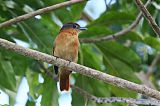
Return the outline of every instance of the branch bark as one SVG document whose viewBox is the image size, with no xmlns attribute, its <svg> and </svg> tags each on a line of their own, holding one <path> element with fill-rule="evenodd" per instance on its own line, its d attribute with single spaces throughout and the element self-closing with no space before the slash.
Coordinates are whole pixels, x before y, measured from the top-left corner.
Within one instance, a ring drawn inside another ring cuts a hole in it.
<svg viewBox="0 0 160 106">
<path fill-rule="evenodd" d="M 92 100 L 94 102 L 102 104 L 103 103 L 125 103 L 137 105 L 139 104 L 144 105 L 158 105 L 160 104 L 160 100 L 150 99 L 135 99 L 131 98 L 117 97 L 97 97 L 80 88 L 74 85 L 70 85 L 72 89 L 73 89 L 79 93 L 83 96 L 86 97 L 85 106 L 87 106 L 88 102 L 88 100 Z M 54 81 L 58 81 L 52 72 L 50 72 L 46 67 L 45 69 L 44 65 L 39 62 L 38 62 L 40 66 L 49 77 L 51 77 Z"/>
<path fill-rule="evenodd" d="M 153 18 L 149 12 L 146 8 L 141 1 L 142 0 L 135 0 L 136 3 L 139 8 L 142 12 L 146 19 L 149 23 L 156 34 L 158 38 L 159 36 L 160 38 L 160 30 L 159 26 L 158 26 Z"/>
<path fill-rule="evenodd" d="M 107 35 L 102 37 L 92 38 L 82 38 L 81 37 L 80 42 L 85 43 L 91 43 L 100 42 L 104 41 L 111 40 L 115 39 L 129 32 L 135 28 L 138 24 L 142 17 L 142 12 L 140 12 L 137 16 L 135 22 L 134 20 L 130 26 L 127 27 L 129 28 L 126 28 L 114 34 Z M 146 8 L 151 2 L 151 0 L 148 0 L 146 4 L 145 5 Z"/>
<path fill-rule="evenodd" d="M 93 101 L 97 103 L 117 103 L 115 102 L 120 103 L 124 103 L 133 104 L 140 105 L 138 104 L 145 105 L 159 105 L 160 104 L 160 100 L 145 99 L 136 99 L 130 98 L 116 97 L 97 97 L 88 93 L 89 92 L 85 91 L 82 89 L 78 87 L 71 85 L 72 88 L 82 95 L 87 97 L 88 99 Z"/>
<path fill-rule="evenodd" d="M 37 60 L 45 62 L 56 65 L 60 67 L 67 67 L 74 71 L 83 75 L 97 79 L 98 79 L 105 82 L 119 87 L 124 88 L 135 91 L 136 92 L 143 94 L 147 96 L 149 96 L 160 100 L 160 92 L 157 91 L 147 87 L 146 86 L 137 84 L 120 78 L 113 76 L 110 75 L 91 68 L 87 67 L 71 62 L 67 61 L 63 59 L 57 58 L 53 56 L 37 51 L 31 49 L 25 48 L 16 44 L 0 38 L 0 46 L 4 48 L 15 52 L 22 55 L 31 57 Z"/>
<path fill-rule="evenodd" d="M 72 1 L 68 1 L 64 2 L 54 5 L 47 7 L 34 11 L 27 14 L 22 15 L 9 20 L 4 22 L 0 24 L 0 28 L 2 28 L 10 25 L 18 22 L 23 21 L 30 18 L 35 16 L 38 15 L 48 12 L 55 10 L 59 8 L 60 8 L 71 5 L 77 3 L 83 2 L 86 0 L 70 0 Z"/>
</svg>

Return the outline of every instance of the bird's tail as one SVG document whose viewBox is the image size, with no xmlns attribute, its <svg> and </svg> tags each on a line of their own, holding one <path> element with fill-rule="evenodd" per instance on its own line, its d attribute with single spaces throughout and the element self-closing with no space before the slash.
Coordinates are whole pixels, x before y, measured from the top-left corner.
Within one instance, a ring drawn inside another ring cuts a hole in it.
<svg viewBox="0 0 160 106">
<path fill-rule="evenodd" d="M 66 70 L 67 69 L 62 69 L 60 73 L 60 77 L 59 75 L 60 79 L 60 90 L 63 91 L 65 90 L 68 91 L 70 87 L 70 83 L 69 79 L 70 75 L 70 71 Z"/>
</svg>

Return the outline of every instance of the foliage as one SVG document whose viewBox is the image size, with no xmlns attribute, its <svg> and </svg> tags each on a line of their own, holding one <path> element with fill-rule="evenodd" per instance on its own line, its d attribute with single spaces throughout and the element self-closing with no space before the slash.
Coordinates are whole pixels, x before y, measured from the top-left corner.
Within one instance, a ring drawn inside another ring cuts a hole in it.
<svg viewBox="0 0 160 106">
<path fill-rule="evenodd" d="M 87 21 L 87 25 L 88 29 L 80 34 L 80 38 L 100 37 L 105 35 L 112 34 L 121 30 L 128 27 L 135 19 L 139 11 L 135 5 L 134 1 L 126 0 L 117 0 L 113 5 L 109 5 L 109 9 L 104 12 L 96 19 L 91 22 L 84 18 L 82 13 L 87 3 L 83 3 L 61 8 L 52 12 L 40 15 L 40 19 L 35 17 L 2 29 L 0 29 L 0 38 L 3 38 L 13 42 L 23 42 L 23 46 L 37 50 L 45 53 L 52 54 L 52 50 L 53 42 L 60 29 L 59 22 L 63 24 L 67 22 L 75 22 L 79 20 Z M 79 59 L 78 63 L 87 66 L 124 79 L 138 83 L 142 83 L 135 74 L 141 71 L 147 72 L 150 65 L 157 54 L 160 50 L 160 40 L 156 36 L 150 26 L 144 18 L 137 27 L 137 28 L 128 33 L 113 41 L 108 41 L 90 44 L 86 44 L 82 43 L 79 52 Z M 2 48 L 0 48 L 0 88 L 10 96 L 10 92 L 5 91 L 8 90 L 17 93 L 17 91 L 20 83 L 16 83 L 18 77 L 21 80 L 24 76 L 26 77 L 29 85 L 29 99 L 26 105 L 31 106 L 35 104 L 35 100 L 42 94 L 42 99 L 41 104 L 44 106 L 58 105 L 58 93 L 57 89 L 56 84 L 51 78 L 47 76 L 43 69 L 38 62 L 28 57 L 25 57 L 18 54 L 13 53 Z M 15 1 L 0 0 L 0 23 L 12 18 L 29 12 L 41 8 L 51 5 L 59 3 L 65 1 L 63 0 L 13 0 Z M 115 96 L 128 97 L 132 97 L 136 98 L 138 95 L 134 92 L 133 92 L 110 85 L 97 80 L 86 77 L 79 74 L 72 75 L 75 80 L 75 85 L 80 87 L 92 94 L 98 96 L 106 97 Z M 73 106 L 80 106 L 84 105 L 85 97 L 81 96 L 80 94 L 73 90 L 72 94 L 73 96 Z M 160 73 L 159 75 L 160 64 L 158 64 L 154 67 L 154 71 L 151 76 L 153 82 L 158 90 L 160 87 L 158 84 Z M 156 20 L 156 22 L 160 24 L 160 13 L 152 4 L 149 8 L 149 10 Z M 97 104 L 89 100 L 88 106 L 106 106 L 105 104 Z M 113 103 L 106 105 L 109 106 L 126 106 L 126 104 L 121 104 Z M 44 78 L 44 82 L 41 84 L 38 80 L 40 74 Z M 53 72 L 52 68 L 46 63 L 41 63 L 52 72 Z M 15 97 L 10 101 L 14 101 L 14 102 L 10 102 L 10 106 L 14 104 L 15 101 Z M 155 0 L 156 3 L 159 3 L 159 0 Z"/>
</svg>

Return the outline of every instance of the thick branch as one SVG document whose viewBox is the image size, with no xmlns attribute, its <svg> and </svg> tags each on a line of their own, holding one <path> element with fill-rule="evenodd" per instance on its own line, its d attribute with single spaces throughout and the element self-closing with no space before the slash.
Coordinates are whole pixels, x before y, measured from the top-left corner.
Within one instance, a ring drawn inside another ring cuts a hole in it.
<svg viewBox="0 0 160 106">
<path fill-rule="evenodd" d="M 140 9 L 147 20 L 156 34 L 158 38 L 159 36 L 160 38 L 160 30 L 159 26 L 158 26 L 153 18 L 149 12 L 146 8 L 141 1 L 142 0 L 135 0 L 136 3 L 139 8 Z"/>
<path fill-rule="evenodd" d="M 68 6 L 73 4 L 78 3 L 85 1 L 86 0 L 70 0 L 72 1 L 68 1 L 54 5 L 47 7 L 34 11 L 27 14 L 22 15 L 9 20 L 4 22 L 0 24 L 0 28 L 5 27 L 18 22 L 23 21 L 30 18 L 35 16 L 38 15 L 48 12 L 55 10 L 62 7 Z"/>
<path fill-rule="evenodd" d="M 97 97 L 80 88 L 74 85 L 71 85 L 72 90 L 73 89 L 82 95 L 86 97 L 87 97 L 87 101 L 89 100 L 91 100 L 97 103 L 113 103 L 117 102 L 122 103 L 134 104 L 149 105 L 159 105 L 160 103 L 160 101 L 158 100 L 152 99 L 154 100 L 148 99 L 135 99 L 131 98 L 115 97 L 105 97 L 107 98 L 101 97 Z M 46 67 L 45 69 L 44 65 L 39 62 L 38 62 L 40 66 L 45 72 L 49 77 L 53 78 L 54 81 L 58 81 L 55 77 L 52 72 L 50 72 Z M 87 104 L 89 102 L 86 102 L 86 103 Z"/>
<path fill-rule="evenodd" d="M 132 104 L 136 104 L 139 105 L 137 104 L 146 105 L 159 105 L 160 104 L 160 100 L 156 100 L 146 99 L 136 99 L 130 98 L 116 97 L 97 97 L 93 95 L 92 95 L 80 88 L 75 86 L 71 85 L 72 88 L 84 96 L 86 96 L 88 99 L 93 101 L 97 103 L 114 103 L 112 102 L 116 103 L 115 102 Z"/>
<path fill-rule="evenodd" d="M 55 57 L 41 52 L 30 49 L 25 48 L 16 44 L 0 38 L 0 46 L 6 49 L 13 51 L 22 55 L 31 57 L 37 60 L 43 61 L 52 64 L 54 64 L 60 67 L 64 67 L 64 66 L 69 68 L 74 71 L 84 75 L 90 77 L 101 80 L 105 82 L 122 88 L 126 88 L 137 92 L 154 98 L 159 99 L 160 99 L 160 92 L 157 91 L 147 87 L 146 86 L 137 84 L 120 78 L 112 76 L 108 74 L 101 72 L 97 70 L 86 67 L 75 63 L 71 62 L 58 58 Z"/>
<path fill-rule="evenodd" d="M 102 42 L 103 41 L 112 40 L 117 38 L 129 32 L 137 26 L 139 22 L 142 17 L 142 12 L 140 12 L 136 18 L 136 20 L 129 26 L 127 27 L 129 28 L 126 28 L 114 34 L 111 34 L 103 37 L 91 38 L 84 38 L 80 39 L 80 42 L 87 43 Z M 146 4 L 145 5 L 146 7 L 150 4 L 151 0 L 148 0 Z"/>
</svg>

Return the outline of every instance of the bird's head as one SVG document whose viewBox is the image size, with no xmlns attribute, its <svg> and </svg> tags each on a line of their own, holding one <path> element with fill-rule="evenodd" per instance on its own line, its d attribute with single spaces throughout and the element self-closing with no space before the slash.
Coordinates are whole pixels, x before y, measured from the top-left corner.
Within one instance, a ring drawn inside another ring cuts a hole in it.
<svg viewBox="0 0 160 106">
<path fill-rule="evenodd" d="M 84 27 L 80 27 L 80 25 L 76 23 L 67 23 L 63 25 L 61 29 L 61 31 L 64 30 L 74 30 L 78 32 L 80 32 L 82 30 L 86 30 L 86 28 Z"/>
</svg>

